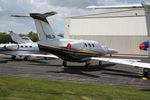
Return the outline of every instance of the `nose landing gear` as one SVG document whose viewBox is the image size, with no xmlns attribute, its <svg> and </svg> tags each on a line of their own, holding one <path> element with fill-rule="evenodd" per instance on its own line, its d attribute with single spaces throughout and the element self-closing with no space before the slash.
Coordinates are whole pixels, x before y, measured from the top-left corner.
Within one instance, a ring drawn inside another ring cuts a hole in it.
<svg viewBox="0 0 150 100">
<path fill-rule="evenodd" d="M 146 68 L 144 68 L 143 71 L 143 75 L 142 79 L 144 80 L 148 80 L 150 77 L 150 69 Z"/>
</svg>

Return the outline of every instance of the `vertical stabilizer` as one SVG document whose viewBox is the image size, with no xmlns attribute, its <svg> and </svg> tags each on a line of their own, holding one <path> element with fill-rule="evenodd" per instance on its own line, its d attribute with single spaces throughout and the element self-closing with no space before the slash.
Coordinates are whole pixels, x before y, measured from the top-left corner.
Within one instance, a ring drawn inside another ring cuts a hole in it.
<svg viewBox="0 0 150 100">
<path fill-rule="evenodd" d="M 35 23 L 35 24 L 39 38 L 39 40 L 47 40 L 56 38 L 56 35 L 55 35 L 51 26 L 48 22 L 46 18 L 47 17 L 51 16 L 56 14 L 56 12 L 49 12 L 47 13 L 42 14 L 38 13 L 31 13 L 30 16 L 34 19 Z"/>
</svg>

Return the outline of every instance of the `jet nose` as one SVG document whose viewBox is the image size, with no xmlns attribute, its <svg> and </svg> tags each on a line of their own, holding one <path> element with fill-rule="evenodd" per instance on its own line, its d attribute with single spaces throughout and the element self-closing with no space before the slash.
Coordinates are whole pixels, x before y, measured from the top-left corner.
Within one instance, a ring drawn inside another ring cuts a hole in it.
<svg viewBox="0 0 150 100">
<path fill-rule="evenodd" d="M 114 49 L 110 49 L 110 47 L 107 52 L 109 54 L 114 54 L 118 53 L 118 51 Z"/>
<path fill-rule="evenodd" d="M 16 50 L 20 47 L 16 44 L 9 44 L 4 46 L 6 50 L 7 49 L 12 50 Z"/>
</svg>

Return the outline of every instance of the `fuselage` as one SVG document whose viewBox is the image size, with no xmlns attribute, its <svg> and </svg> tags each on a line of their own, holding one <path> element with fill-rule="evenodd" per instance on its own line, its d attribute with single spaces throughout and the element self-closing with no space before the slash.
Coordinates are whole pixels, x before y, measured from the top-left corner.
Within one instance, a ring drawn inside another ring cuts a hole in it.
<svg viewBox="0 0 150 100">
<path fill-rule="evenodd" d="M 9 44 L 0 44 L 0 50 L 9 51 L 29 51 L 33 50 L 34 51 L 39 50 L 37 43 L 31 43 L 19 44 L 11 43 Z"/>
<path fill-rule="evenodd" d="M 117 51 L 112 49 L 108 49 L 107 47 L 101 46 L 98 42 L 94 41 L 84 40 L 65 39 L 61 38 L 63 39 L 52 39 L 44 41 L 42 41 L 38 42 L 39 48 L 42 51 L 49 52 L 57 56 L 66 61 L 83 62 L 84 62 L 88 61 L 90 57 L 98 57 L 103 56 L 110 53 L 117 53 Z"/>
<path fill-rule="evenodd" d="M 14 56 L 20 56 L 26 54 L 37 54 L 41 53 L 39 50 L 37 43 L 28 43 L 20 44 L 10 43 L 8 44 L 0 44 L 0 53 L 3 54 Z"/>
</svg>

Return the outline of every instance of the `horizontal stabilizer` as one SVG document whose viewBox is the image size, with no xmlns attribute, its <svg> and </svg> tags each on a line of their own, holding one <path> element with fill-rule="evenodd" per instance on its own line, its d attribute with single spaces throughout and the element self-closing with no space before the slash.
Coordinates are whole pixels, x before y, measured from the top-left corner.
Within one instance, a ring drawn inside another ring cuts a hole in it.
<svg viewBox="0 0 150 100">
<path fill-rule="evenodd" d="M 57 15 L 57 12 L 51 11 L 52 12 L 43 13 L 45 14 L 37 13 L 30 13 L 30 16 L 20 15 L 9 15 L 12 17 L 34 17 L 32 18 L 37 17 L 44 18 L 55 15 L 56 13 Z"/>
<path fill-rule="evenodd" d="M 37 13 L 30 13 L 30 16 L 37 19 L 40 18 L 44 18 L 55 15 L 56 14 L 58 13 L 54 11 L 50 11 L 52 12 L 43 13 L 45 14 Z"/>
<path fill-rule="evenodd" d="M 12 17 L 30 17 L 30 16 L 18 15 L 9 15 Z"/>
</svg>

